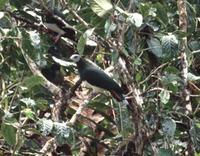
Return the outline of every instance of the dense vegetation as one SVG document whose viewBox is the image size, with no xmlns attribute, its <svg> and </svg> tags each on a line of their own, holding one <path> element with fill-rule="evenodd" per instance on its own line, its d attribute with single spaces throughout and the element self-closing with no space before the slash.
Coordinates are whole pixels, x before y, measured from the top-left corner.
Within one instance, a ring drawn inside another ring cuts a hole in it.
<svg viewBox="0 0 200 156">
<path fill-rule="evenodd" d="M 192 155 L 200 156 L 200 90 L 199 86 L 200 72 L 199 62 L 200 58 L 200 0 L 194 0 L 158 0 L 62 0 L 0 0 L 0 114 L 0 151 L 1 155 L 83 155 L 87 156 L 104 155 L 135 155 L 155 156 Z M 73 53 L 78 53 L 94 62 L 109 73 L 124 89 L 129 104 L 128 108 L 117 101 L 107 92 L 96 93 L 82 82 L 80 86 L 76 66 L 68 59 Z M 62 12 L 62 18 L 58 18 L 61 22 L 65 22 L 72 26 L 75 32 L 75 38 L 67 29 L 68 37 L 63 37 L 55 43 L 55 32 L 48 30 L 43 23 L 44 17 L 59 15 Z"/>
</svg>

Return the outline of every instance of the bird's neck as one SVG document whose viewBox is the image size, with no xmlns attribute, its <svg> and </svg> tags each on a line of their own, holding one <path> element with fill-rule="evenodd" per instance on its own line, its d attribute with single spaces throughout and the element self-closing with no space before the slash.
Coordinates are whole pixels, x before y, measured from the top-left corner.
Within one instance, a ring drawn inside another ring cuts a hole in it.
<svg viewBox="0 0 200 156">
<path fill-rule="evenodd" d="M 79 61 L 78 63 L 77 61 L 77 67 L 80 72 L 80 69 L 83 69 L 87 67 L 87 64 L 85 60 L 81 58 Z"/>
</svg>

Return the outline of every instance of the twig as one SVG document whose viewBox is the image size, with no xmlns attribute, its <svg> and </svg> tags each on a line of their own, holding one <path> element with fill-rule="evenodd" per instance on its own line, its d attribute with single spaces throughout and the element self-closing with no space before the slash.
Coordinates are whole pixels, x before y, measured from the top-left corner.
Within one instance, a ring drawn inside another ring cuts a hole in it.
<svg viewBox="0 0 200 156">
<path fill-rule="evenodd" d="M 48 155 L 48 153 L 52 153 L 56 148 L 56 140 L 53 138 L 52 138 L 48 140 L 40 151 L 40 152 L 44 154 L 41 154 L 45 156 L 46 155 Z M 41 156 L 42 155 L 40 154 L 35 155 L 37 156 Z"/>
<path fill-rule="evenodd" d="M 76 112 L 72 117 L 69 122 L 73 127 L 74 125 L 78 119 L 78 118 L 81 114 L 83 110 L 86 106 L 88 102 L 86 99 L 83 104 L 80 105 Z"/>
<path fill-rule="evenodd" d="M 147 92 L 146 90 L 146 93 L 157 91 L 164 91 L 165 89 L 164 88 L 156 87 L 151 89 L 150 88 Z M 172 93 L 172 91 L 169 91 L 167 92 Z"/>
<path fill-rule="evenodd" d="M 165 66 L 169 64 L 168 62 L 163 64 L 162 64 L 152 71 L 143 81 L 139 82 L 138 86 L 139 85 L 140 85 L 149 80 L 153 74 L 154 74 L 159 70 L 163 68 Z"/>
<path fill-rule="evenodd" d="M 64 2 L 67 8 L 74 16 L 75 17 L 87 28 L 89 28 L 89 24 L 75 12 L 69 5 L 65 0 Z"/>
<path fill-rule="evenodd" d="M 192 51 L 192 54 L 200 53 L 200 50 L 194 50 L 196 51 Z"/>
</svg>

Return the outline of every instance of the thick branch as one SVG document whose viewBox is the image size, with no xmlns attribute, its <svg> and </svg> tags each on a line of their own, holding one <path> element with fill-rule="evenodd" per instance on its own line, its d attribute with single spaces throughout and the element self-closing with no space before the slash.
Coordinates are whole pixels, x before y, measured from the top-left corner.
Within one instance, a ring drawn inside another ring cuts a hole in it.
<svg viewBox="0 0 200 156">
<path fill-rule="evenodd" d="M 186 113 L 191 113 L 192 111 L 192 107 L 190 97 L 190 93 L 187 87 L 188 87 L 188 79 L 187 81 L 188 69 L 187 55 L 186 51 L 187 43 L 187 38 L 185 37 L 183 37 L 180 44 L 180 48 L 181 62 L 182 70 L 181 74 L 183 82 L 183 93 L 182 91 L 183 97 L 182 95 L 183 99 L 184 107 L 185 107 L 187 111 Z M 179 14 L 179 24 L 180 30 L 186 34 L 187 32 L 187 19 L 188 19 L 187 15 L 186 4 L 186 0 L 178 0 L 177 2 Z M 189 139 L 188 142 L 187 150 L 189 155 L 194 155 L 195 151 L 194 146 L 191 139 Z M 184 122 L 187 122 L 189 126 L 190 124 L 190 130 L 192 126 L 191 124 L 191 120 L 187 120 Z M 190 132 L 187 133 L 190 134 Z M 189 138 L 191 138 L 190 136 Z"/>
<path fill-rule="evenodd" d="M 180 48 L 181 62 L 182 70 L 181 74 L 183 82 L 183 93 L 182 91 L 183 96 L 183 100 L 186 108 L 188 112 L 192 112 L 192 110 L 190 98 L 190 93 L 188 89 L 187 88 L 188 84 L 187 80 L 188 70 L 188 66 L 186 50 L 187 42 L 187 38 L 185 37 L 184 36 L 180 42 Z M 180 29 L 182 32 L 187 33 L 187 16 L 186 5 L 186 1 L 184 0 L 178 0 L 177 2 L 179 14 L 179 25 Z"/>
</svg>

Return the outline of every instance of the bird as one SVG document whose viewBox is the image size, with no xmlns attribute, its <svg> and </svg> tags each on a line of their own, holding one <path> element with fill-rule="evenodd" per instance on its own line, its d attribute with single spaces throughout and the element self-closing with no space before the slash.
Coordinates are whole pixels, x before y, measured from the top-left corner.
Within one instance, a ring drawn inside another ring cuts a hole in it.
<svg viewBox="0 0 200 156">
<path fill-rule="evenodd" d="M 48 12 L 43 12 L 42 15 L 42 20 L 44 25 L 50 30 L 56 33 L 57 34 L 55 38 L 55 43 L 57 43 L 62 36 L 65 37 L 66 37 L 72 40 L 73 41 L 77 40 L 75 38 L 75 33 L 76 35 L 75 29 L 66 22 L 65 19 L 64 15 L 60 12 L 56 10 L 54 12 L 46 11 Z"/>
<path fill-rule="evenodd" d="M 64 82 L 64 77 L 62 73 L 60 68 L 62 67 L 58 64 L 56 63 L 54 63 L 52 64 L 41 68 L 41 72 L 45 77 L 45 78 L 56 85 L 62 85 Z"/>
<path fill-rule="evenodd" d="M 114 98 L 118 101 L 128 106 L 129 103 L 128 102 L 125 98 L 123 89 L 119 86 L 117 82 L 114 80 L 107 74 L 101 68 L 95 64 L 83 58 L 78 54 L 73 54 L 69 59 L 76 63 L 78 71 L 81 81 L 85 81 L 91 85 L 105 90 L 109 91 Z"/>
</svg>

